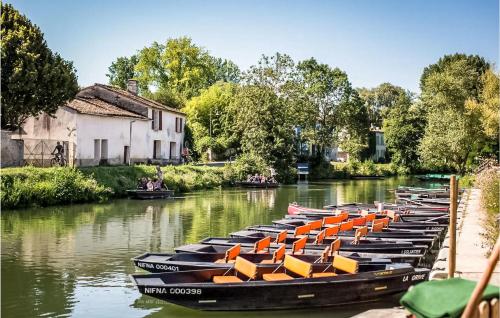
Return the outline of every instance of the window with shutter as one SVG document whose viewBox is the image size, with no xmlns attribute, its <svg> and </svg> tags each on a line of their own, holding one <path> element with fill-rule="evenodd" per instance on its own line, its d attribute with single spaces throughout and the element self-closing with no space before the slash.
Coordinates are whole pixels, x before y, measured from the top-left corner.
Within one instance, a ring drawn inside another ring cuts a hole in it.
<svg viewBox="0 0 500 318">
<path fill-rule="evenodd" d="M 182 133 L 183 131 L 183 118 L 179 118 L 180 126 L 179 124 L 180 128 L 179 126 L 179 132 Z"/>
<path fill-rule="evenodd" d="M 162 111 L 159 111 L 159 130 L 162 130 Z"/>
</svg>

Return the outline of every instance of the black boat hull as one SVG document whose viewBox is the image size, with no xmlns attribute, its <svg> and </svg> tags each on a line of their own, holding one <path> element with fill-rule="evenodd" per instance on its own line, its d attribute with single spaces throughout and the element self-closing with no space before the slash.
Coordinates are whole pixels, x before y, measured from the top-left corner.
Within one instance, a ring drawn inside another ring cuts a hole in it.
<svg viewBox="0 0 500 318">
<path fill-rule="evenodd" d="M 240 283 L 216 284 L 199 282 L 208 281 L 215 275 L 223 275 L 227 270 L 223 269 L 140 275 L 132 275 L 132 279 L 141 293 L 150 296 L 175 304 L 196 309 L 218 311 L 262 310 L 291 309 L 334 306 L 369 301 L 408 290 L 409 287 L 427 279 L 429 271 L 425 269 L 414 269 L 411 267 L 363 273 L 355 275 L 341 275 L 325 278 L 305 278 L 288 281 L 267 282 L 263 280 Z"/>
</svg>

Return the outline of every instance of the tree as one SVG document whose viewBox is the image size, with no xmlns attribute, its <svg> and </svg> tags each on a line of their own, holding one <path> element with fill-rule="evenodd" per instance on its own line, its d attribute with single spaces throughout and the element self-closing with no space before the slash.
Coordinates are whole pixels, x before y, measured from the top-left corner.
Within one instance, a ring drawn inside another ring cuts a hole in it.
<svg viewBox="0 0 500 318">
<path fill-rule="evenodd" d="M 144 48 L 130 58 L 124 57 L 119 58 L 111 64 L 107 75 L 110 79 L 109 84 L 124 88 L 128 79 L 133 78 L 137 80 L 139 85 L 139 93 L 143 96 L 171 106 L 179 108 L 183 107 L 190 98 L 198 96 L 201 91 L 219 81 L 238 83 L 240 76 L 240 71 L 237 65 L 230 60 L 212 57 L 208 51 L 194 44 L 188 36 L 174 39 L 169 39 L 163 44 L 154 41 L 150 46 Z"/>
<path fill-rule="evenodd" d="M 126 57 L 120 57 L 115 60 L 108 69 L 109 73 L 105 75 L 109 78 L 109 84 L 115 86 L 119 87 L 122 89 L 127 89 L 127 83 L 129 79 L 133 79 L 137 76 L 134 70 L 136 64 L 138 63 L 138 59 L 137 55 L 132 55 L 130 58 Z"/>
<path fill-rule="evenodd" d="M 316 145 L 317 153 L 317 157 L 322 157 L 327 147 L 332 147 L 338 144 L 339 140 L 339 134 L 342 130 L 344 134 L 345 145 L 356 155 L 359 149 L 359 144 L 366 142 L 366 137 L 368 130 L 368 126 L 366 110 L 357 93 L 352 87 L 349 81 L 346 73 L 337 68 L 332 69 L 328 65 L 318 63 L 315 59 L 311 59 L 300 62 L 298 68 L 304 88 L 305 95 L 309 103 L 307 108 L 309 116 L 309 124 L 304 129 L 304 135 L 312 144 Z"/>
<path fill-rule="evenodd" d="M 446 55 L 436 63 L 427 67 L 424 71 L 421 78 L 421 100 L 428 114 L 427 119 L 427 126 L 419 150 L 425 165 L 429 167 L 455 169 L 461 173 L 465 172 L 468 163 L 472 163 L 475 156 L 483 151 L 485 147 L 485 135 L 482 130 L 476 128 L 481 127 L 481 119 L 480 112 L 467 109 L 466 103 L 471 105 L 479 101 L 483 91 L 484 81 L 484 75 L 490 66 L 482 57 L 462 54 Z M 435 139 L 436 146 L 432 147 Z"/>
<path fill-rule="evenodd" d="M 480 92 L 478 100 L 470 99 L 466 101 L 465 105 L 468 112 L 472 112 L 476 111 L 480 113 L 481 126 L 484 132 L 487 137 L 495 140 L 498 138 L 499 130 L 499 119 L 498 112 L 500 108 L 500 81 L 499 76 L 490 69 L 482 75 L 482 91 Z"/>
<path fill-rule="evenodd" d="M 220 82 L 213 85 L 207 89 L 203 90 L 200 95 L 191 99 L 183 109 L 187 116 L 187 122 L 192 132 L 194 140 L 194 149 L 200 154 L 205 153 L 210 147 L 214 152 L 222 154 L 230 149 L 238 148 L 238 138 L 233 132 L 234 120 L 235 116 L 234 109 L 230 107 L 236 93 L 237 86 L 232 83 L 224 83 Z"/>
<path fill-rule="evenodd" d="M 294 164 L 294 158 L 293 125 L 285 101 L 275 93 L 271 87 L 258 85 L 245 85 L 240 88 L 233 102 L 232 107 L 237 110 L 235 123 L 236 133 L 240 138 L 242 152 L 245 154 L 250 154 L 258 156 L 264 159 L 267 164 L 277 170 L 279 179 L 286 182 L 295 177 L 291 170 Z"/>
<path fill-rule="evenodd" d="M 398 86 L 393 85 L 390 83 L 383 83 L 373 89 L 361 88 L 357 90 L 367 109 L 370 123 L 378 127 L 382 127 L 385 116 L 390 109 L 399 102 L 400 97 L 404 96 L 411 99 L 412 95 L 411 93 Z"/>
<path fill-rule="evenodd" d="M 482 132 L 476 128 L 481 124 L 479 118 L 474 114 L 469 115 L 460 113 L 452 109 L 445 109 L 444 111 L 432 110 L 427 117 L 428 123 L 426 127 L 424 136 L 419 147 L 419 153 L 425 165 L 432 169 L 452 169 L 458 171 L 461 175 L 465 172 L 468 159 L 473 152 L 477 144 L 477 140 L 481 138 Z"/>
<path fill-rule="evenodd" d="M 408 95 L 401 95 L 394 105 L 388 111 L 383 126 L 385 143 L 388 151 L 391 155 L 392 162 L 400 166 L 408 168 L 413 171 L 418 167 L 420 156 L 419 158 L 418 147 L 423 136 L 426 122 L 425 112 L 421 104 L 415 103 L 414 105 Z"/>
<path fill-rule="evenodd" d="M 436 63 L 425 68 L 421 77 L 421 98 L 424 105 L 430 109 L 442 110 L 447 108 L 451 108 L 461 112 L 464 111 L 465 102 L 470 99 L 477 100 L 482 89 L 482 76 L 489 69 L 489 65 L 482 57 L 460 54 L 446 55 Z"/>
<path fill-rule="evenodd" d="M 44 112 L 51 115 L 63 104 L 74 97 L 78 90 L 77 79 L 72 63 L 61 58 L 57 53 L 53 53 L 48 47 L 39 28 L 23 15 L 14 9 L 12 5 L 1 3 L 1 83 L 2 87 L 1 100 L 2 109 L 1 124 L 2 128 L 13 129 L 19 128 L 29 116 L 37 116 Z"/>
</svg>

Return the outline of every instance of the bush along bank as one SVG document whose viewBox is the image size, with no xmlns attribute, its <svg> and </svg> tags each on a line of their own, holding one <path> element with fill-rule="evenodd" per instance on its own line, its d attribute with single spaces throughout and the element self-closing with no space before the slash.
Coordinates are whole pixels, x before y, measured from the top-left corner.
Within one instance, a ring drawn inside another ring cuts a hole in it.
<svg viewBox="0 0 500 318">
<path fill-rule="evenodd" d="M 98 202 L 126 196 L 126 190 L 136 188 L 137 180 L 142 177 L 153 177 L 155 173 L 155 166 L 140 165 L 138 166 L 105 166 L 81 168 L 62 167 L 58 168 L 39 168 L 33 167 L 11 168 L 2 169 L 0 178 L 1 182 L 1 205 L 3 209 L 10 209 L 33 206 L 45 206 L 63 204 L 90 202 Z M 184 166 L 173 166 L 161 167 L 164 174 L 164 181 L 168 188 L 178 192 L 184 192 L 218 187 L 228 184 L 224 176 L 223 168 L 209 167 L 199 167 L 188 165 Z"/>
<path fill-rule="evenodd" d="M 324 162 L 316 166 L 311 168 L 311 179 L 348 179 L 354 176 L 385 176 L 406 175 L 410 173 L 406 168 L 399 167 L 391 163 L 385 164 L 377 164 L 372 161 L 366 161 L 362 162 L 356 161 L 352 161 L 348 163 L 333 162 L 331 163 Z"/>
<path fill-rule="evenodd" d="M 500 176 L 496 168 L 492 167 L 481 172 L 475 177 L 475 184 L 481 191 L 481 203 L 487 214 L 484 220 L 484 227 L 485 231 L 483 234 L 489 249 L 491 251 L 500 233 L 499 223 L 500 213 L 500 206 L 498 198 L 498 194 L 500 193 Z"/>
</svg>

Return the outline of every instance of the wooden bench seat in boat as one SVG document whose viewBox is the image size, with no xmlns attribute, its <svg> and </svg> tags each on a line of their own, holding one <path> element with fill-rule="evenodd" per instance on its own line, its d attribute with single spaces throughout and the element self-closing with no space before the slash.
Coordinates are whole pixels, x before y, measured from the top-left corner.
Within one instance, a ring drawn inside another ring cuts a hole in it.
<svg viewBox="0 0 500 318">
<path fill-rule="evenodd" d="M 339 255 L 335 255 L 332 264 L 327 267 L 324 272 L 317 273 L 313 273 L 313 268 L 312 264 L 301 260 L 289 255 L 286 255 L 283 265 L 285 269 L 286 273 L 277 273 L 263 274 L 263 279 L 267 281 L 288 280 L 294 279 L 295 278 L 287 274 L 288 271 L 304 278 L 316 278 L 337 276 L 337 270 L 345 272 L 349 274 L 354 274 L 358 272 L 359 266 L 358 261 Z M 327 271 L 331 266 L 333 268 L 333 272 Z"/>
<path fill-rule="evenodd" d="M 237 256 L 234 267 L 235 274 L 239 274 L 248 278 L 248 280 L 254 280 L 257 275 L 257 265 L 241 257 Z M 213 282 L 217 284 L 232 283 L 238 283 L 244 281 L 235 275 L 224 275 L 222 276 L 215 276 L 212 278 Z"/>
<path fill-rule="evenodd" d="M 256 242 L 255 242 L 254 246 L 253 253 L 269 253 L 270 250 L 271 238 L 270 236 L 266 236 L 266 237 Z"/>
<path fill-rule="evenodd" d="M 286 250 L 286 246 L 285 244 L 281 244 L 280 247 L 273 252 L 273 256 L 272 259 L 266 259 L 261 261 L 260 263 L 263 264 L 274 264 L 278 263 L 282 261 L 285 255 Z"/>
<path fill-rule="evenodd" d="M 240 253 L 241 249 L 241 244 L 237 244 L 232 247 L 228 249 L 225 253 L 225 257 L 221 259 L 216 260 L 214 263 L 234 263 L 236 258 Z"/>
</svg>

